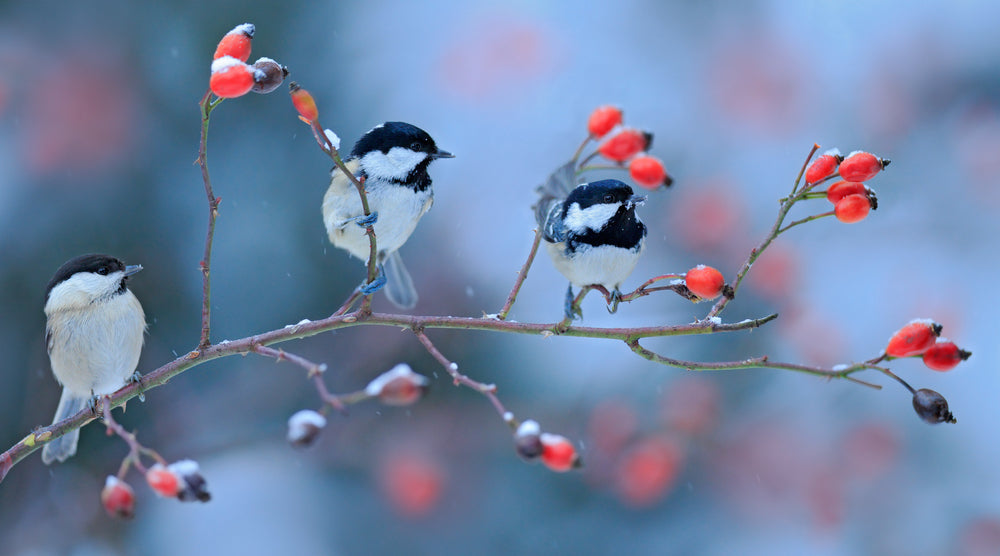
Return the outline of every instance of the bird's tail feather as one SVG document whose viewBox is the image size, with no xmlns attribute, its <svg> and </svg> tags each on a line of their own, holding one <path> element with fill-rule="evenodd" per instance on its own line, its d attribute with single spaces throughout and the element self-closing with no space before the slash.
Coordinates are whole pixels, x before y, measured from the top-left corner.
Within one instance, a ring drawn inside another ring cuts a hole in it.
<svg viewBox="0 0 1000 556">
<path fill-rule="evenodd" d="M 418 296 L 412 280 L 398 252 L 394 251 L 386 257 L 384 268 L 387 280 L 386 287 L 386 297 L 395 305 L 404 309 L 412 309 L 417 304 Z"/>
<path fill-rule="evenodd" d="M 76 453 L 79 436 L 79 429 L 75 429 L 49 442 L 42 447 L 42 459 L 45 464 L 50 464 L 58 459 L 61 463 Z M 53 422 L 54 424 L 81 411 L 88 403 L 88 398 L 74 396 L 64 387 Z"/>
</svg>

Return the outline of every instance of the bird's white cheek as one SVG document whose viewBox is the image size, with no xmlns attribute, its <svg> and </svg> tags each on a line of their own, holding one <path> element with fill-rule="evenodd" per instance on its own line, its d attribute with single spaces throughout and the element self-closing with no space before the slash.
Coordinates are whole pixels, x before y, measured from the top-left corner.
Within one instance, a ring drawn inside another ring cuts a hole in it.
<svg viewBox="0 0 1000 556">
<path fill-rule="evenodd" d="M 585 209 L 581 209 L 579 203 L 574 203 L 568 208 L 564 223 L 565 227 L 577 233 L 585 233 L 588 229 L 594 231 L 599 231 L 606 225 L 609 220 L 619 209 L 621 203 L 607 204 L 599 204 L 593 205 Z"/>
<path fill-rule="evenodd" d="M 405 179 L 415 167 L 427 157 L 427 153 L 417 152 L 401 147 L 393 147 L 387 154 L 379 151 L 370 152 L 360 159 L 367 175 L 385 179 Z"/>
</svg>

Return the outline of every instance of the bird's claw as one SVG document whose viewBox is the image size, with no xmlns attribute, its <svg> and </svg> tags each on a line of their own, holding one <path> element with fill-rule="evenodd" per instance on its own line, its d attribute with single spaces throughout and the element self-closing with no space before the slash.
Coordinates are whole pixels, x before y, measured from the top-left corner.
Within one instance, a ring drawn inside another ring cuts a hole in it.
<svg viewBox="0 0 1000 556">
<path fill-rule="evenodd" d="M 375 279 L 371 282 L 363 283 L 359 288 L 360 292 L 365 295 L 372 295 L 386 285 L 387 279 L 384 272 L 380 266 L 379 273 Z"/>
<path fill-rule="evenodd" d="M 377 222 L 378 216 L 378 212 L 372 212 L 372 214 L 359 216 L 354 218 L 355 223 L 359 226 L 363 228 L 373 225 Z"/>
</svg>

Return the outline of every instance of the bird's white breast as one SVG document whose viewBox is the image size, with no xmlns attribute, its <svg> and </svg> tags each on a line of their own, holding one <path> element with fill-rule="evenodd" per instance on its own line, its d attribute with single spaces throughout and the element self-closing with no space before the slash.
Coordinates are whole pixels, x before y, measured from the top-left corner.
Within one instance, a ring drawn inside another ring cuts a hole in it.
<svg viewBox="0 0 1000 556">
<path fill-rule="evenodd" d="M 433 201 L 431 189 L 415 193 L 413 189 L 395 183 L 369 178 L 365 183 L 366 193 L 371 210 L 380 214 L 374 226 L 379 252 L 389 253 L 398 250 L 413 232 L 419 220 L 430 207 Z M 324 198 L 323 208 L 324 222 L 331 241 L 335 246 L 346 250 L 359 259 L 367 260 L 370 252 L 369 241 L 364 228 L 356 224 L 353 219 L 364 214 L 359 196 L 353 185 L 346 187 L 337 181 L 349 182 L 338 172 Z"/>
<path fill-rule="evenodd" d="M 102 300 L 94 301 L 92 305 L 77 307 L 62 305 L 58 308 L 46 307 L 50 336 L 49 353 L 53 374 L 64 387 L 79 397 L 109 394 L 122 387 L 135 370 L 140 356 L 145 328 L 144 313 L 138 300 L 130 290 Z"/>
<path fill-rule="evenodd" d="M 618 288 L 634 269 L 644 248 L 645 242 L 641 242 L 636 249 L 627 249 L 608 245 L 594 246 L 582 244 L 572 253 L 567 253 L 564 243 L 546 243 L 546 248 L 557 270 L 561 273 L 575 286 L 601 285 L 610 291 Z"/>
</svg>

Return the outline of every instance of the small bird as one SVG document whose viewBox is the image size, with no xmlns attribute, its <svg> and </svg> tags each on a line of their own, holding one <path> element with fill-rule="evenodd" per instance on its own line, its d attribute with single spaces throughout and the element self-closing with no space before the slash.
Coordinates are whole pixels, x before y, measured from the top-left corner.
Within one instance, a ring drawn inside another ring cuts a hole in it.
<svg viewBox="0 0 1000 556">
<path fill-rule="evenodd" d="M 417 303 L 417 293 L 397 251 L 413 232 L 419 220 L 430 208 L 433 202 L 432 181 L 428 173 L 428 166 L 434 159 L 454 157 L 451 153 L 438 148 L 430 135 L 418 127 L 402 122 L 386 122 L 368 131 L 357 141 L 345 166 L 356 176 L 363 179 L 370 210 L 376 218 L 373 225 L 378 249 L 376 261 L 386 281 L 386 295 L 398 307 L 409 309 Z M 366 222 L 359 194 L 350 179 L 338 168 L 334 168 L 330 185 L 324 197 L 322 206 L 323 218 L 331 243 L 366 262 L 370 254 L 370 243 L 364 227 Z"/>
<path fill-rule="evenodd" d="M 631 187 L 619 180 L 607 179 L 578 185 L 566 195 L 557 171 L 540 190 L 541 197 L 535 208 L 536 221 L 542 231 L 542 238 L 557 270 L 570 280 L 570 285 L 567 293 L 566 316 L 572 318 L 573 286 L 582 287 L 599 284 L 612 293 L 613 298 L 620 298 L 619 286 L 634 269 L 643 250 L 647 227 L 637 218 L 635 207 L 645 201 L 645 197 L 635 195 Z"/>
<path fill-rule="evenodd" d="M 139 265 L 126 266 L 117 258 L 102 254 L 87 254 L 70 259 L 59 268 L 47 286 L 44 312 L 47 318 L 46 343 L 53 374 L 63 388 L 53 424 L 75 414 L 91 403 L 94 397 L 113 393 L 129 381 L 139 379 L 135 373 L 144 339 L 146 324 L 142 306 L 127 286 L 128 278 L 143 268 Z M 49 464 L 56 460 L 62 462 L 76 453 L 79 434 L 78 428 L 45 444 L 42 451 L 43 462 Z"/>
</svg>

